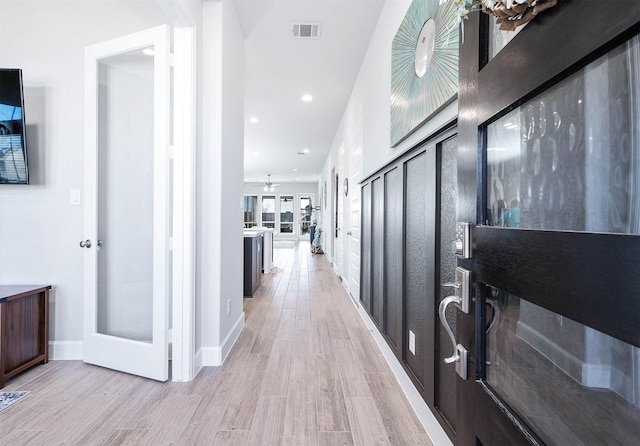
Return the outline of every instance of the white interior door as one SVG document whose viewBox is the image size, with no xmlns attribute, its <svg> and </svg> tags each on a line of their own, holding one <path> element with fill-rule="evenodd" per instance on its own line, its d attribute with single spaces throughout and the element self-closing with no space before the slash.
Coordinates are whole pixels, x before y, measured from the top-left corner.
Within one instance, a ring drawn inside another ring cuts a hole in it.
<svg viewBox="0 0 640 446">
<path fill-rule="evenodd" d="M 168 148 L 169 144 L 169 30 L 165 25 L 87 47 L 85 73 L 86 111 L 84 240 L 80 243 L 84 251 L 84 361 L 90 363 L 162 381 L 168 380 L 169 230 L 170 205 Z"/>
<path fill-rule="evenodd" d="M 343 278 L 344 260 L 344 235 L 345 231 L 344 218 L 344 199 L 343 184 L 345 176 L 345 149 L 344 144 L 339 147 L 338 165 L 338 169 L 336 173 L 337 181 L 335 181 L 337 190 L 336 195 L 336 219 L 337 217 L 336 225 L 337 231 L 335 247 L 336 249 L 334 267 L 334 271 L 339 277 Z"/>
<path fill-rule="evenodd" d="M 349 171 L 349 187 L 350 189 L 348 198 L 349 208 L 349 257 L 348 261 L 349 265 L 349 292 L 356 302 L 359 302 L 360 279 L 360 254 L 361 232 L 361 191 L 359 185 L 361 180 L 362 148 L 363 135 L 362 118 L 362 113 L 360 113 L 352 130 L 350 136 Z"/>
</svg>

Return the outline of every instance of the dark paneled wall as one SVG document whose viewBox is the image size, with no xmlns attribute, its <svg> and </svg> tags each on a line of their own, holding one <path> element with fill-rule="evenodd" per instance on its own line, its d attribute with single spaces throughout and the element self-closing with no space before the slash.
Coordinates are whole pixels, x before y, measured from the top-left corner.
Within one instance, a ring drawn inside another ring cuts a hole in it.
<svg viewBox="0 0 640 446">
<path fill-rule="evenodd" d="M 405 264 L 404 278 L 405 282 L 405 334 L 408 338 L 412 332 L 416 339 L 416 350 L 415 355 L 409 351 L 409 339 L 405 346 L 405 361 L 419 382 L 421 386 L 425 387 L 427 377 L 424 358 L 428 346 L 426 329 L 428 324 L 427 318 L 430 312 L 427 296 L 428 291 L 427 284 L 427 257 L 426 253 L 429 235 L 426 230 L 429 225 L 425 202 L 428 191 L 425 179 L 427 172 L 427 156 L 424 152 L 405 163 L 405 238 L 404 242 Z"/>
<path fill-rule="evenodd" d="M 384 333 L 389 344 L 401 360 L 403 327 L 403 282 L 402 278 L 403 266 L 403 232 L 402 228 L 403 222 L 403 183 L 402 168 L 396 166 L 384 175 L 385 186 L 384 229 L 385 246 L 384 265 L 384 294 L 386 302 L 383 319 L 385 323 L 384 328 Z"/>
<path fill-rule="evenodd" d="M 361 226 L 361 267 L 360 300 L 367 312 L 370 312 L 371 302 L 371 214 L 371 185 L 369 183 L 362 186 L 362 199 L 361 203 L 362 221 L 368 223 Z"/>
<path fill-rule="evenodd" d="M 440 200 L 440 149 L 446 142 L 435 147 L 423 144 L 406 153 L 363 182 L 362 191 L 362 258 L 361 299 L 365 308 L 384 336 L 388 344 L 429 406 L 436 410 L 435 390 L 439 373 L 446 373 L 435 363 L 443 354 L 438 347 L 439 322 L 436 311 L 441 297 L 439 289 L 441 279 L 439 267 L 441 206 L 454 212 L 445 219 L 450 231 L 441 236 L 448 238 L 445 249 L 449 254 L 453 238 L 449 233 L 455 229 L 455 200 L 451 208 L 451 193 L 455 197 L 456 174 L 449 172 L 445 186 L 452 189 L 443 204 Z M 450 388 L 439 393 L 442 410 L 433 412 L 442 420 L 446 430 L 452 435 L 453 417 L 449 421 L 443 412 L 455 414 L 455 392 Z M 452 168 L 455 169 L 455 138 L 448 138 L 447 166 L 453 156 Z M 454 259 L 446 264 L 452 276 L 455 266 L 455 256 L 448 254 Z M 415 336 L 415 348 L 409 340 Z M 453 367 L 449 365 L 449 374 L 453 373 Z"/>
<path fill-rule="evenodd" d="M 372 241 L 372 269 L 374 272 L 379 271 L 383 271 L 384 247 L 384 188 L 383 180 L 381 177 L 372 181 L 372 218 L 373 224 L 371 229 Z M 383 293 L 384 279 L 383 274 L 374 274 L 372 277 L 372 290 L 371 309 L 370 314 L 379 327 L 382 327 L 383 313 Z"/>
</svg>

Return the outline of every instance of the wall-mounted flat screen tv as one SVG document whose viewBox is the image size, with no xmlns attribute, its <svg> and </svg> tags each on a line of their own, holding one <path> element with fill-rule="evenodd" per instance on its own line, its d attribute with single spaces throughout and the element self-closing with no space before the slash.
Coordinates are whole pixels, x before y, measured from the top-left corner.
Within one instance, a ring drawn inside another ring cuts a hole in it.
<svg viewBox="0 0 640 446">
<path fill-rule="evenodd" d="M 28 184 L 29 180 L 28 174 L 26 140 L 25 135 L 24 102 L 22 82 L 22 73 L 20 69 L 8 69 L 0 68 L 0 184 Z"/>
</svg>

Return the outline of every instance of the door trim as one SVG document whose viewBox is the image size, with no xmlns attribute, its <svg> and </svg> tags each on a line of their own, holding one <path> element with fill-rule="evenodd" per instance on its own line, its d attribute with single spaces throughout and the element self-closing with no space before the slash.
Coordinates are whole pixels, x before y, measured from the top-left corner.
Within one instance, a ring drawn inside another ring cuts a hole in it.
<svg viewBox="0 0 640 446">
<path fill-rule="evenodd" d="M 190 381 L 196 374 L 194 359 L 195 355 L 195 263 L 195 220 L 196 178 L 195 169 L 196 147 L 196 28 L 174 28 L 173 101 L 173 191 L 172 304 L 172 321 L 171 381 Z"/>
</svg>

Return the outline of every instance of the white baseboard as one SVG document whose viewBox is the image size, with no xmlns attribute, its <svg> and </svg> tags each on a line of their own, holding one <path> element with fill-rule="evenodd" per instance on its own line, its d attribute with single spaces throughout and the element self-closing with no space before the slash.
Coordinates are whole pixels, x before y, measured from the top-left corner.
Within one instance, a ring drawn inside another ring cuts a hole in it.
<svg viewBox="0 0 640 446">
<path fill-rule="evenodd" d="M 50 341 L 48 346 L 49 350 L 49 360 L 83 360 L 83 341 Z"/>
<path fill-rule="evenodd" d="M 362 306 L 354 302 L 362 318 L 390 367 L 395 377 L 416 414 L 434 445 L 443 446 L 453 446 L 451 441 L 418 391 L 402 366 L 365 310 Z"/>
<path fill-rule="evenodd" d="M 242 331 L 244 327 L 245 316 L 243 311 L 238 319 L 229 333 L 220 346 L 210 347 L 202 347 L 196 354 L 196 370 L 203 366 L 221 366 Z M 197 364 L 202 364 L 199 368 Z"/>
</svg>

